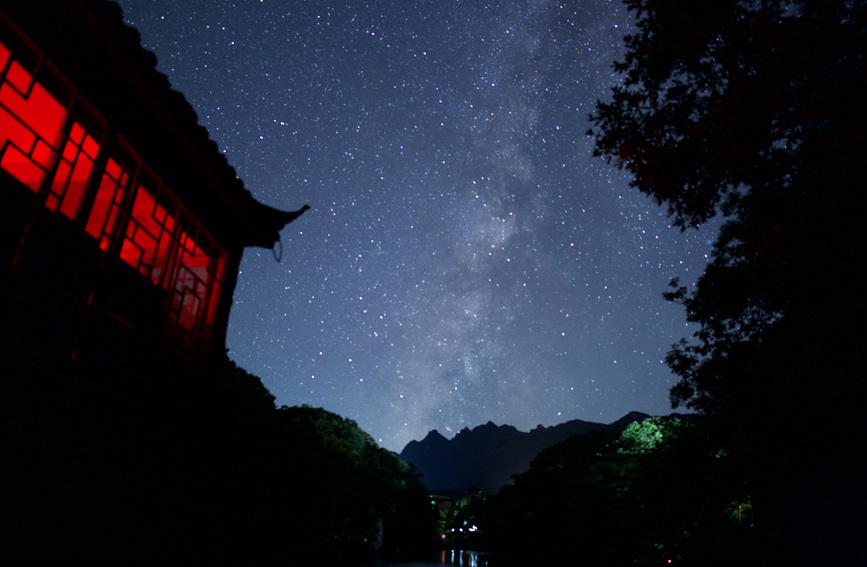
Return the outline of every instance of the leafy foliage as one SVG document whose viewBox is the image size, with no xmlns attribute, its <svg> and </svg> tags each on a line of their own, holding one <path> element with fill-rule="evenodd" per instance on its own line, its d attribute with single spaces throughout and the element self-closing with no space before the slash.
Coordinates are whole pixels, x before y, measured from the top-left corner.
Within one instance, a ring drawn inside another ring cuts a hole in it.
<svg viewBox="0 0 867 567">
<path fill-rule="evenodd" d="M 674 282 L 667 298 L 685 305 L 688 320 L 701 324 L 694 340 L 676 344 L 667 361 L 683 380 L 672 391 L 672 401 L 709 413 L 727 412 L 748 399 L 768 400 L 759 382 L 767 381 L 767 369 L 756 363 L 765 358 L 762 343 L 788 341 L 811 328 L 810 338 L 829 333 L 845 339 L 863 314 L 864 300 L 854 286 L 855 270 L 851 257 L 865 251 L 859 212 L 864 204 L 862 156 L 867 148 L 867 115 L 862 98 L 867 82 L 863 53 L 867 42 L 867 9 L 864 2 L 762 1 L 715 0 L 699 4 L 669 0 L 630 0 L 626 3 L 636 14 L 638 32 L 626 37 L 627 54 L 615 67 L 623 78 L 609 102 L 600 102 L 593 117 L 597 153 L 634 173 L 632 185 L 666 205 L 675 223 L 685 229 L 722 212 L 726 219 L 717 239 L 710 264 L 692 292 Z M 837 361 L 850 345 L 825 339 L 817 343 L 834 349 L 821 357 Z M 779 393 L 777 384 L 765 390 Z"/>
<path fill-rule="evenodd" d="M 766 1 L 712 0 L 699 4 L 673 0 L 626 0 L 627 7 L 635 13 L 638 32 L 626 37 L 626 58 L 614 65 L 624 82 L 614 87 L 613 100 L 599 104 L 594 116 L 597 153 L 634 173 L 634 186 L 667 205 L 677 225 L 684 227 L 708 220 L 720 207 L 727 215 L 744 211 L 758 192 L 771 190 L 797 196 L 798 175 L 820 143 L 839 148 L 864 137 L 855 124 L 863 117 L 861 98 L 863 84 L 864 2 Z"/>
<path fill-rule="evenodd" d="M 641 455 L 648 454 L 661 444 L 665 440 L 675 436 L 684 423 L 680 418 L 675 417 L 671 418 L 652 417 L 641 421 L 637 421 L 629 424 L 615 444 L 617 453 Z"/>
<path fill-rule="evenodd" d="M 499 551 L 554 565 L 618 565 L 684 559 L 706 565 L 729 564 L 750 545 L 750 524 L 740 521 L 749 515 L 740 475 L 731 469 L 731 461 L 711 454 L 704 441 L 705 431 L 673 416 L 672 418 L 651 418 L 634 424 L 617 437 L 598 432 L 573 437 L 540 453 L 526 473 L 517 476 L 514 485 L 505 487 L 480 510 L 473 510 L 480 529 L 479 545 L 487 545 Z"/>
<path fill-rule="evenodd" d="M 856 259 L 866 253 L 861 218 L 865 203 L 863 157 L 867 151 L 867 111 L 862 98 L 867 89 L 867 3 L 862 0 L 713 0 L 699 3 L 674 0 L 626 0 L 636 17 L 636 32 L 626 38 L 626 56 L 614 66 L 622 77 L 609 102 L 600 102 L 592 117 L 597 154 L 634 174 L 632 185 L 667 206 L 674 223 L 685 230 L 721 213 L 723 220 L 708 267 L 691 290 L 674 281 L 666 297 L 685 306 L 688 320 L 700 326 L 694 337 L 677 342 L 665 360 L 681 380 L 671 391 L 673 406 L 686 405 L 708 416 L 734 460 L 750 467 L 753 497 L 732 509 L 755 511 L 769 549 L 791 550 L 791 556 L 827 562 L 831 552 L 841 561 L 864 550 L 851 526 L 865 527 L 863 505 L 852 502 L 865 471 L 839 437 L 839 431 L 851 431 L 859 445 L 866 440 L 859 423 L 866 391 L 857 354 L 862 347 L 865 306 Z M 790 429 L 807 415 L 822 416 L 795 436 Z"/>
</svg>

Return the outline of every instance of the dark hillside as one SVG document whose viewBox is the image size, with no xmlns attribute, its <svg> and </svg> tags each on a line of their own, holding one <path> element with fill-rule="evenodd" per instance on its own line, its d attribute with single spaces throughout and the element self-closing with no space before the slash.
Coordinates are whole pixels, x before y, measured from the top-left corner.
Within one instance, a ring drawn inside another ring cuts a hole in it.
<svg viewBox="0 0 867 567">
<path fill-rule="evenodd" d="M 322 564 L 356 562 L 378 551 L 386 555 L 399 549 L 403 555 L 436 547 L 435 526 L 425 489 L 408 467 L 378 445 L 352 421 L 315 407 L 274 407 L 273 398 L 258 379 L 226 360 L 223 366 L 192 376 L 155 376 L 147 371 L 97 376 L 66 367 L 13 369 L 8 364 L 0 386 L 0 501 L 4 537 L 10 544 L 4 550 L 4 563 L 52 565 L 227 565 Z"/>
<path fill-rule="evenodd" d="M 410 442 L 399 455 L 401 459 L 414 465 L 422 474 L 424 483 L 433 492 L 461 494 L 471 490 L 480 490 L 489 494 L 495 493 L 504 485 L 510 483 L 513 475 L 526 471 L 532 461 L 540 451 L 563 441 L 573 435 L 582 435 L 592 431 L 620 432 L 633 422 L 648 418 L 646 414 L 632 412 L 615 422 L 606 424 L 575 420 L 547 428 L 540 425 L 529 432 L 522 432 L 509 425 L 499 426 L 491 422 L 472 429 L 463 429 L 450 441 L 434 429 L 423 440 Z"/>
</svg>

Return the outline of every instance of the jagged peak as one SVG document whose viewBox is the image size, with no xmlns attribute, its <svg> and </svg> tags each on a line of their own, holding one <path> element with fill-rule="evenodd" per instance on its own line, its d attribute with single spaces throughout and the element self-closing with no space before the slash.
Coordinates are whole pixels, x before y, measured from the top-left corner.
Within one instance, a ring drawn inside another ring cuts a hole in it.
<svg viewBox="0 0 867 567">
<path fill-rule="evenodd" d="M 447 441 L 447 438 L 441 434 L 435 429 L 429 431 L 423 440 L 424 441 L 438 441 L 443 440 Z"/>
<path fill-rule="evenodd" d="M 401 452 L 401 454 L 418 450 L 419 447 L 429 447 L 432 445 L 441 445 L 444 443 L 448 443 L 448 439 L 441 434 L 435 429 L 429 431 L 423 440 L 412 440 L 408 443 L 405 446 Z"/>
<path fill-rule="evenodd" d="M 513 427 L 509 425 L 497 425 L 492 421 L 488 421 L 487 423 L 477 426 L 470 431 L 476 432 L 491 431 L 506 429 Z"/>
<path fill-rule="evenodd" d="M 454 438 L 455 439 L 459 438 L 457 437 L 465 436 L 465 434 L 472 432 L 469 428 L 465 426 L 457 432 Z"/>
</svg>

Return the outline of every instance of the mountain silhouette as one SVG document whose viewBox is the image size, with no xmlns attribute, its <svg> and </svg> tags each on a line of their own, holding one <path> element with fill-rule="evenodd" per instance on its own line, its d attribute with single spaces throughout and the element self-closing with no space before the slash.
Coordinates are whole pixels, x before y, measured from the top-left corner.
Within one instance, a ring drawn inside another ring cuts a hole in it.
<svg viewBox="0 0 867 567">
<path fill-rule="evenodd" d="M 494 495 L 502 486 L 512 482 L 512 476 L 526 471 L 539 452 L 564 440 L 573 435 L 582 435 L 595 430 L 611 432 L 621 432 L 632 422 L 645 420 L 649 415 L 638 412 L 631 412 L 611 424 L 572 420 L 549 428 L 540 425 L 528 432 L 523 432 L 510 425 L 497 425 L 490 421 L 473 429 L 463 428 L 451 441 L 435 430 L 430 431 L 423 440 L 409 442 L 398 456 L 406 462 L 413 464 L 422 475 L 424 483 L 431 492 L 457 495 L 480 491 Z"/>
</svg>

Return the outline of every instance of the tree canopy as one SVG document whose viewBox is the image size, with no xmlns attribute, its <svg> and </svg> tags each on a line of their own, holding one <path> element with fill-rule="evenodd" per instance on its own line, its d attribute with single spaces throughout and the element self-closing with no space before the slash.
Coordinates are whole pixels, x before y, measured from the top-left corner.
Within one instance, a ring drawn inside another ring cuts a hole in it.
<svg viewBox="0 0 867 567">
<path fill-rule="evenodd" d="M 6 359 L 0 370 L 0 429 L 15 433 L 0 438 L 0 499 L 3 503 L 5 532 L 12 543 L 4 556 L 9 564 L 157 565 L 162 564 L 241 565 L 343 565 L 370 559 L 374 555 L 409 557 L 433 551 L 438 545 L 436 517 L 417 472 L 380 446 L 353 421 L 317 407 L 274 407 L 274 398 L 257 378 L 227 359 L 191 373 L 183 366 L 178 374 L 155 376 L 152 369 L 144 368 L 133 378 L 125 368 L 97 373 L 75 366 L 20 367 Z"/>
<path fill-rule="evenodd" d="M 614 65 L 623 82 L 613 88 L 613 100 L 599 104 L 594 118 L 597 153 L 634 173 L 634 186 L 668 206 L 676 224 L 683 227 L 706 221 L 720 209 L 728 215 L 743 212 L 765 191 L 775 191 L 774 196 L 794 196 L 805 189 L 800 181 L 805 166 L 820 153 L 849 152 L 865 144 L 863 104 L 865 27 L 864 3 L 843 1 L 768 1 L 710 0 L 698 3 L 675 0 L 625 0 L 635 14 L 637 32 L 626 37 L 626 56 Z"/>
<path fill-rule="evenodd" d="M 666 564 L 670 562 L 698 565 L 738 565 L 751 546 L 751 506 L 730 460 L 696 441 L 705 438 L 701 428 L 678 416 L 648 418 L 634 423 L 619 435 L 598 431 L 572 437 L 539 453 L 527 472 L 514 476 L 514 485 L 506 485 L 483 505 L 475 501 L 460 510 L 458 525 L 476 525 L 478 530 L 461 538 L 461 545 L 475 545 L 538 565 L 599 565 Z"/>
<path fill-rule="evenodd" d="M 807 542 L 836 541 L 835 552 L 853 551 L 852 526 L 864 526 L 863 499 L 852 499 L 865 468 L 854 461 L 839 432 L 865 440 L 859 423 L 865 388 L 858 354 L 862 349 L 865 308 L 859 262 L 866 252 L 863 225 L 867 120 L 863 94 L 867 91 L 867 2 L 860 0 L 709 0 L 701 3 L 676 0 L 625 0 L 635 17 L 634 32 L 626 37 L 626 55 L 614 65 L 621 78 L 609 100 L 600 102 L 591 117 L 597 154 L 633 174 L 632 185 L 666 207 L 674 224 L 686 230 L 719 215 L 723 219 L 707 269 L 691 289 L 674 280 L 666 297 L 685 306 L 687 319 L 700 327 L 693 337 L 675 344 L 665 360 L 681 380 L 670 390 L 673 406 L 685 405 L 711 417 L 738 447 L 744 466 L 756 470 L 754 487 L 768 510 L 776 510 L 778 536 Z M 792 517 L 806 518 L 798 537 L 792 537 Z M 793 432 L 795 424 L 808 419 L 810 424 Z"/>
<path fill-rule="evenodd" d="M 627 0 L 628 7 L 636 13 L 636 32 L 626 37 L 626 56 L 614 65 L 623 81 L 614 88 L 611 100 L 599 103 L 592 118 L 597 154 L 633 173 L 632 185 L 667 206 L 675 224 L 686 230 L 720 214 L 725 217 L 709 264 L 693 291 L 674 283 L 667 297 L 685 305 L 688 319 L 702 326 L 692 341 L 681 341 L 668 356 L 668 363 L 682 380 L 672 391 L 672 401 L 709 413 L 731 411 L 745 400 L 763 396 L 760 385 L 787 367 L 792 373 L 787 382 L 810 366 L 810 373 L 832 368 L 841 384 L 850 368 L 864 306 L 854 259 L 863 256 L 865 245 L 860 216 L 865 202 L 863 157 L 867 148 L 867 114 L 862 98 L 867 86 L 867 3 L 843 1 L 756 1 L 714 0 L 698 3 L 669 0 Z M 794 347 L 803 346 L 815 363 L 804 365 Z"/>
</svg>

